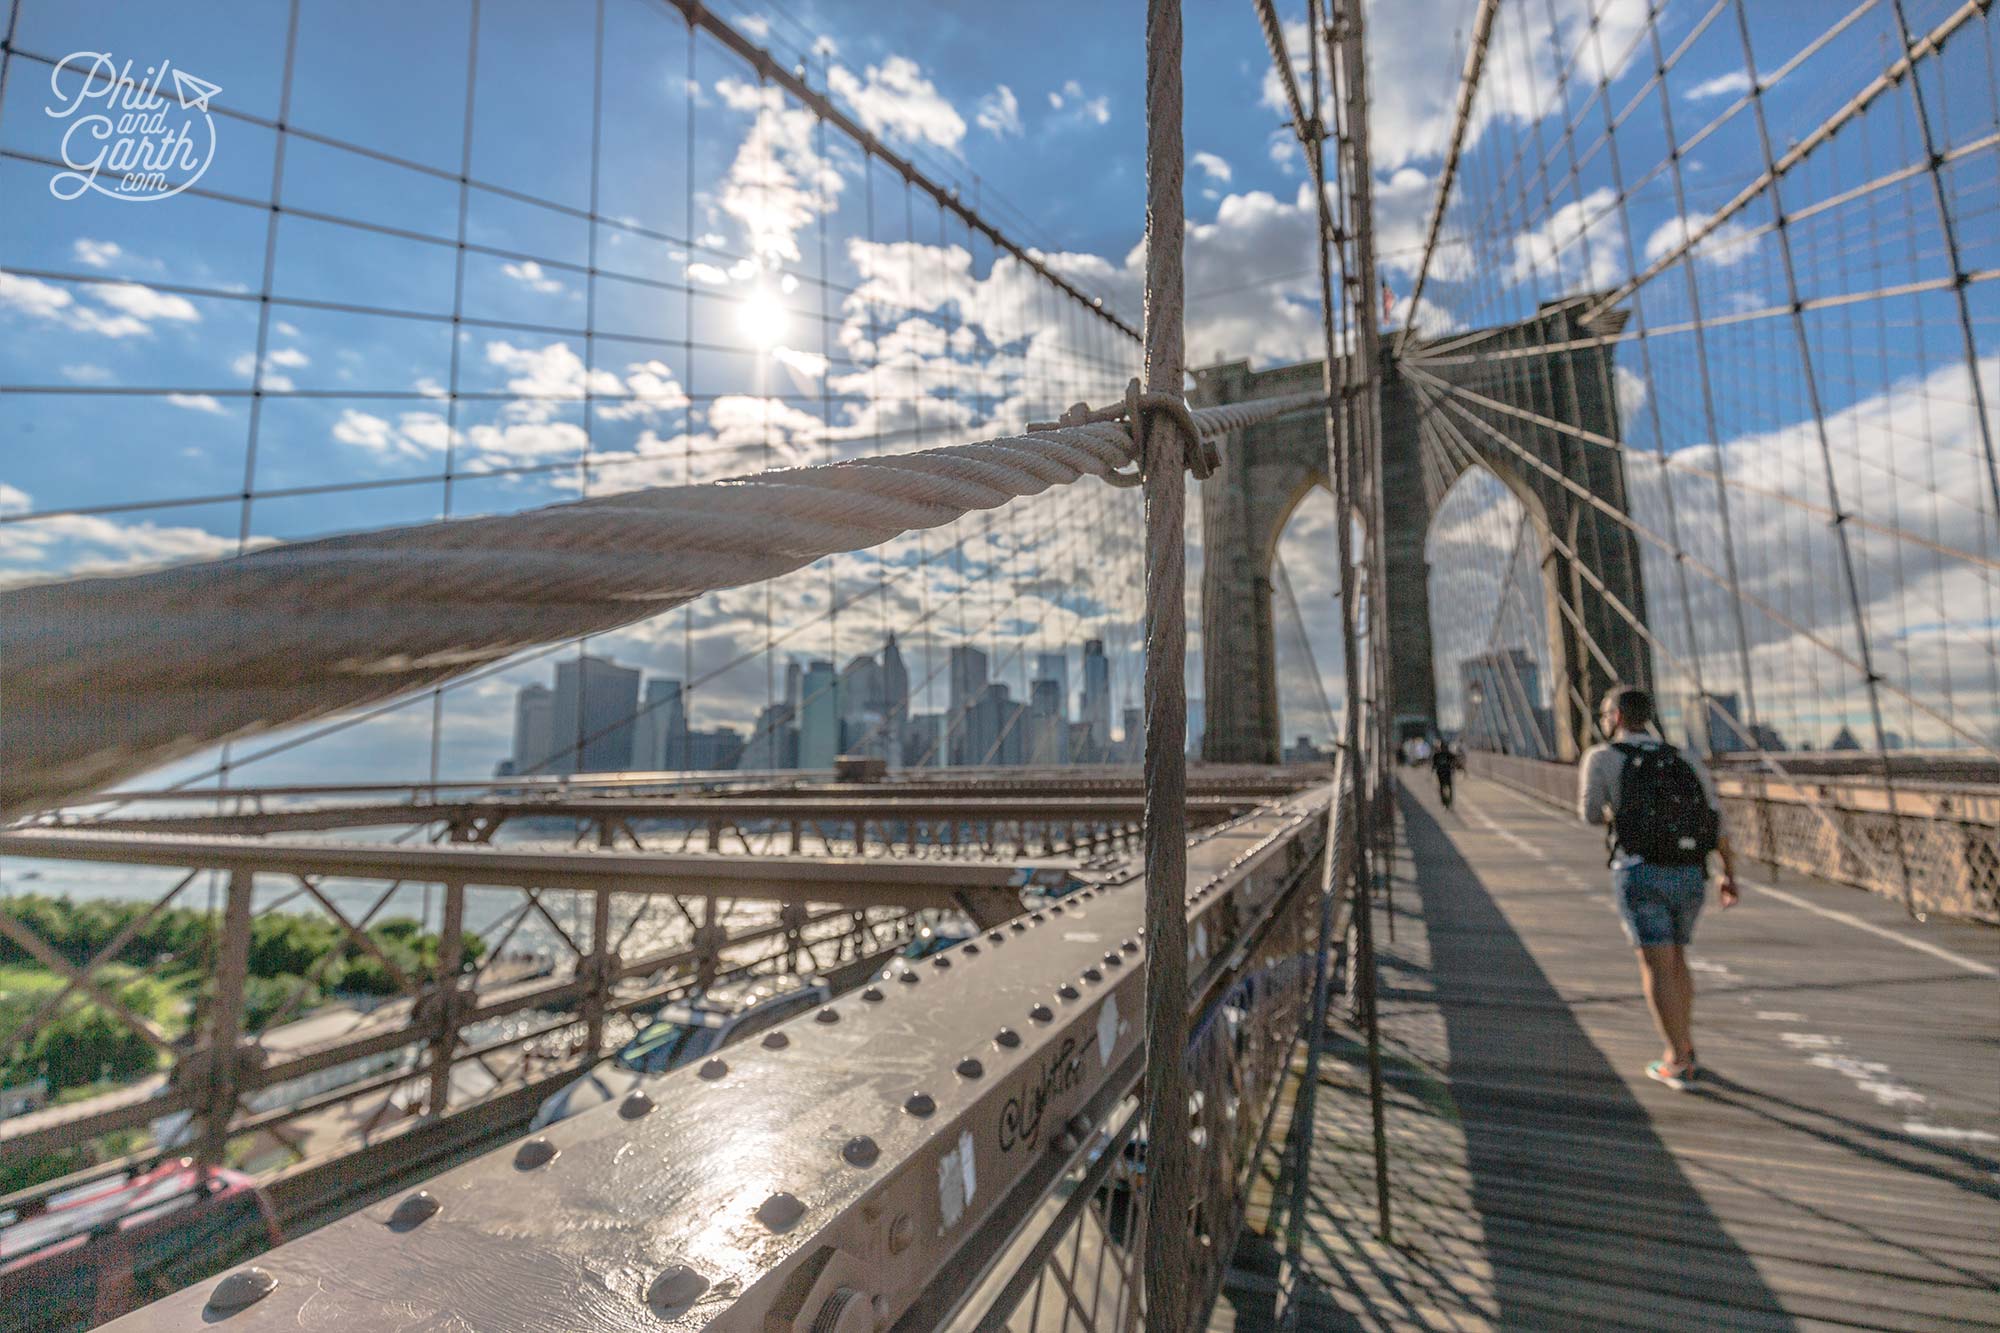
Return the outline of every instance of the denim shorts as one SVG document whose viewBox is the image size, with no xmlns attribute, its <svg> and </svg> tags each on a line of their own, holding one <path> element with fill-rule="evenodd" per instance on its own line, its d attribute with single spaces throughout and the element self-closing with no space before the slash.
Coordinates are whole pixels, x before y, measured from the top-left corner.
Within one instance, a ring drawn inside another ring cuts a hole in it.
<svg viewBox="0 0 2000 1333">
<path fill-rule="evenodd" d="M 1613 900 L 1631 942 L 1639 948 L 1673 944 L 1688 945 L 1705 896 L 1706 871 L 1704 866 L 1661 866 L 1639 861 L 1617 863 L 1613 868 Z"/>
</svg>

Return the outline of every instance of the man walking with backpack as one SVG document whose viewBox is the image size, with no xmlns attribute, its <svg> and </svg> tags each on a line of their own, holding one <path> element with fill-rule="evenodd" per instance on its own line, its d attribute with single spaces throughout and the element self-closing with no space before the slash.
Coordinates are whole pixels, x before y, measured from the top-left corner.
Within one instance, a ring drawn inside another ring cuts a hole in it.
<svg viewBox="0 0 2000 1333">
<path fill-rule="evenodd" d="M 1638 953 L 1646 1001 L 1666 1045 L 1664 1057 L 1647 1065 L 1647 1076 L 1676 1089 L 1687 1089 L 1699 1075 L 1691 1033 L 1693 984 L 1685 953 L 1705 896 L 1707 855 L 1719 851 L 1723 863 L 1718 896 L 1724 909 L 1738 901 L 1732 851 L 1720 828 L 1719 803 L 1711 777 L 1698 761 L 1648 732 L 1656 716 L 1652 696 L 1637 688 L 1613 687 L 1600 705 L 1599 722 L 1610 743 L 1593 747 L 1581 758 L 1579 778 L 1579 815 L 1585 823 L 1606 825 L 1615 902 L 1627 934 Z"/>
</svg>

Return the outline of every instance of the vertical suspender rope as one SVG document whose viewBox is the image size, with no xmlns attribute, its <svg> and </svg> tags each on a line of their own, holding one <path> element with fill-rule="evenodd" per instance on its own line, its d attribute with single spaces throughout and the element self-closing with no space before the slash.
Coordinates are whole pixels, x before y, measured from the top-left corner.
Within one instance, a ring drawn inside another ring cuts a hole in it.
<svg viewBox="0 0 2000 1333">
<path fill-rule="evenodd" d="M 1369 544 L 1371 583 L 1378 592 L 1387 588 L 1383 533 L 1385 529 L 1379 401 L 1380 351 L 1372 229 L 1372 203 L 1364 6 L 1351 0 L 1343 7 L 1342 68 L 1347 80 L 1347 127 L 1350 140 L 1353 244 L 1360 275 L 1360 299 L 1353 302 L 1357 326 L 1353 384 L 1359 460 L 1366 465 L 1368 520 L 1374 538 Z M 1378 1234 L 1385 1243 L 1390 1239 L 1392 1223 L 1388 1188 L 1385 1110 L 1381 1074 L 1373 933 L 1373 883 L 1358 875 L 1355 905 L 1357 940 L 1356 975 L 1366 1037 L 1376 1178 Z M 1389 736 L 1393 706 L 1387 662 L 1387 624 L 1377 597 L 1371 597 L 1371 613 L 1378 617 L 1369 641 L 1380 697 L 1376 711 L 1375 778 L 1372 809 L 1380 816 L 1379 864 L 1391 866 L 1394 848 L 1387 835 L 1393 823 Z M 1351 526 L 1351 513 L 1339 514 L 1343 532 Z M 1357 752 L 1356 784 L 1363 780 Z"/>
<path fill-rule="evenodd" d="M 1157 415 L 1141 444 L 1145 508 L 1144 855 L 1146 902 L 1146 1078 L 1144 1112 L 1148 1136 L 1145 1287 L 1147 1328 L 1175 1333 L 1187 1331 L 1191 1185 L 1188 1090 L 1184 1060 L 1188 1043 L 1185 810 L 1184 444 L 1178 428 Z M 1148 0 L 1146 29 L 1147 177 L 1144 374 L 1147 392 L 1182 397 L 1184 359 L 1182 18 L 1179 0 Z M 1135 412 L 1131 429 L 1142 432 L 1142 418 Z"/>
<path fill-rule="evenodd" d="M 1317 245 L 1324 344 L 1323 382 L 1327 397 L 1325 425 L 1330 475 L 1335 479 L 1337 552 L 1340 568 L 1340 605 L 1345 689 L 1343 754 L 1337 763 L 1331 798 L 1313 992 L 1308 1019 L 1306 1064 L 1291 1134 L 1295 1152 L 1287 1217 L 1282 1326 L 1296 1329 L 1300 1319 L 1298 1286 L 1316 1112 L 1316 1096 L 1328 998 L 1330 938 L 1334 895 L 1352 891 L 1359 913 L 1368 911 L 1367 775 L 1361 759 L 1361 668 L 1356 649 L 1356 579 L 1351 547 L 1352 437 L 1341 429 L 1344 403 L 1335 390 L 1341 351 L 1335 329 L 1334 252 L 1343 243 L 1335 227 L 1326 190 L 1320 42 L 1322 22 L 1319 0 L 1309 0 L 1307 41 L 1310 65 L 1311 112 L 1299 126 L 1315 192 L 1318 227 Z M 1385 1154 L 1376 1154 L 1381 1231 L 1388 1233 Z M 1344 864 L 1340 852 L 1343 822 L 1355 854 Z M 1371 1085 L 1379 1104 L 1379 1079 Z"/>
</svg>

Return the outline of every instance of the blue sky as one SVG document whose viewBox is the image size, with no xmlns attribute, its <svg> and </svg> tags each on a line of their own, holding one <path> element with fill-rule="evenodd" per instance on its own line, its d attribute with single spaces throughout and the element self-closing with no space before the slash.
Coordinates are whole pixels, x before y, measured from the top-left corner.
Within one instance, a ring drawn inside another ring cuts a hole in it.
<svg viewBox="0 0 2000 1333">
<path fill-rule="evenodd" d="M 33 577 L 234 552 L 246 532 L 251 543 L 549 503 L 592 493 L 959 439 L 1117 389 L 1131 369 L 1131 347 L 756 80 L 748 67 L 655 0 L 607 0 L 600 80 L 593 4 L 485 0 L 468 111 L 469 4 L 306 0 L 288 67 L 283 2 L 154 5 L 15 0 L 0 138 L 0 382 L 14 389 L 0 418 L 0 518 L 0 577 Z M 1136 8 L 1022 3 L 999 10 L 825 2 L 721 11 L 1065 273 L 1136 323 L 1142 204 L 1142 17 Z M 795 576 L 770 594 L 753 589 L 606 641 L 601 649 L 665 674 L 704 673 L 787 631 L 777 657 L 872 649 L 886 627 L 923 620 L 937 652 L 960 628 L 1018 666 L 1037 646 L 1108 637 L 1124 683 L 1136 680 L 1130 505 L 1076 494 Z M 1430 332 L 1519 317 L 1539 300 L 1623 277 L 1622 249 L 1665 254 L 1685 223 L 1660 177 L 1611 214 L 1604 153 L 1516 192 L 1492 190 L 1531 143 L 1552 149 L 1582 97 L 1554 111 L 1555 53 L 1586 43 L 1585 4 L 1507 6 L 1424 314 Z M 1310 202 L 1249 6 L 1188 5 L 1189 355 L 1272 364 L 1318 355 Z M 49 63 L 99 49 L 141 66 L 164 59 L 220 86 L 214 154 L 195 191 L 145 203 L 50 194 L 62 126 Z M 1446 139 L 1471 2 L 1373 9 L 1377 227 L 1385 280 L 1404 298 Z M 1675 450 L 1766 440 L 1760 459 L 1784 455 L 1806 406 L 1745 381 L 1728 388 L 1714 438 L 1696 410 L 1686 340 L 1661 339 L 1651 372 L 1625 355 L 1636 438 Z M 1902 360 L 1850 358 L 1822 387 L 1828 412 L 1855 411 L 1851 451 L 1864 482 L 1891 408 L 1951 401 L 1956 325 L 1937 292 L 1896 311 Z M 1937 271 L 1935 228 L 1920 177 L 1857 212 L 1833 209 L 1799 232 L 1815 255 L 1810 291 L 1860 290 Z M 1885 15 L 1844 32 L 1768 94 L 1775 137 L 1801 135 L 1881 68 Z M 1909 113 L 1900 102 L 1840 139 L 1789 187 L 1795 209 L 1911 160 Z M 1781 281 L 1763 202 L 1694 256 L 1710 311 L 1769 297 Z M 1667 82 L 1681 139 L 1734 104 L 1746 75 L 1733 22 L 1694 36 Z M 499 755 L 511 689 L 548 671 L 544 662 L 452 696 L 441 759 L 446 772 L 482 772 Z M 430 748 L 425 714 L 274 761 L 257 776 L 422 766 Z M 1285 547 L 1323 672 L 1333 677 L 1329 507 L 1317 502 Z M 1761 166 L 1747 115 L 1737 113 L 1686 160 L 1690 217 L 1727 199 Z M 1944 64 L 1961 96 L 1937 97 L 1940 136 L 1964 144 L 1989 128 L 1990 33 L 1956 40 Z M 1968 268 L 1995 266 L 1995 230 L 1979 206 L 1991 149 L 1952 164 Z M 1824 19 L 1797 6 L 1753 5 L 1753 45 L 1767 74 L 1807 43 Z M 715 675 L 698 707 L 710 721 L 743 724 L 768 695 L 761 659 Z M 1629 178 L 1662 159 L 1657 107 L 1645 100 L 1617 138 Z M 1579 60 L 1579 79 L 1612 66 L 1614 107 L 1642 93 L 1651 52 Z M 1604 49 L 1622 51 L 1644 8 L 1621 0 L 1600 7 Z M 1685 319 L 1681 286 L 1654 282 L 1639 297 L 1651 325 Z M 1872 303 L 1816 319 L 1815 338 L 1890 322 Z M 1764 319 L 1711 363 L 1784 354 Z M 1706 7 L 1671 5 L 1659 26 L 1675 50 Z M 277 221 L 270 212 L 280 135 L 269 126 L 290 86 Z M 457 266 L 461 153 L 477 186 L 464 192 L 465 264 Z M 874 585 L 838 629 L 826 606 Z M 1919 29 L 1948 7 L 1912 5 Z M 979 604 L 996 581 L 1014 604 Z M 1875 225 L 1872 249 L 1843 230 Z"/>
</svg>

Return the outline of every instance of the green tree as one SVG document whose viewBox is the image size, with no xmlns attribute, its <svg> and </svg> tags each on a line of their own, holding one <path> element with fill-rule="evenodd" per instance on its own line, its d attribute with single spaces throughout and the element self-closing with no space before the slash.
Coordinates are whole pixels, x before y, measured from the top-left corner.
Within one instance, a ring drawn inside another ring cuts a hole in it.
<svg viewBox="0 0 2000 1333">
<path fill-rule="evenodd" d="M 83 1086 L 105 1077 L 123 1082 L 153 1072 L 159 1060 L 154 1047 L 109 1010 L 92 1002 L 72 1003 L 40 1028 L 22 1049 L 15 1062 L 16 1072 L 31 1076 L 44 1070 L 52 1089 Z"/>
</svg>

